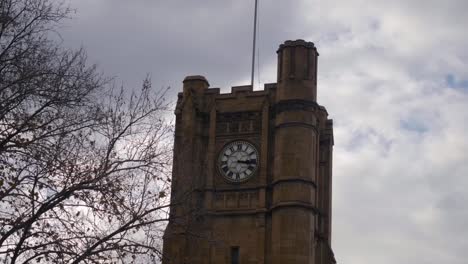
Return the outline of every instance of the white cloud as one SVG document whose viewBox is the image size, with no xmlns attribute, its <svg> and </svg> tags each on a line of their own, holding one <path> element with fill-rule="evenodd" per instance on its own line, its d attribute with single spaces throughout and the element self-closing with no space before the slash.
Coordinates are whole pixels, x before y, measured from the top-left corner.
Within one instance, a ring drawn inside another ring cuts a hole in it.
<svg viewBox="0 0 468 264">
<path fill-rule="evenodd" d="M 304 38 L 315 42 L 320 52 L 318 101 L 325 106 L 335 122 L 333 246 L 339 263 L 355 264 L 362 263 L 425 263 L 466 263 L 468 208 L 468 139 L 468 85 L 468 37 L 466 33 L 468 2 L 464 0 L 437 1 L 433 0 L 414 0 L 282 1 L 260 0 L 260 57 L 262 82 L 274 82 L 276 78 L 276 48 L 285 39 Z M 249 79 L 252 5 L 241 1 L 101 1 L 71 2 L 79 8 L 77 15 L 64 34 L 70 45 L 87 45 L 91 58 L 99 61 L 104 70 L 116 74 L 131 84 L 136 83 L 148 72 L 153 72 L 154 87 L 172 85 L 174 94 L 180 90 L 180 83 L 186 74 L 203 73 L 213 85 L 227 88 Z"/>
<path fill-rule="evenodd" d="M 468 117 L 468 94 L 461 89 L 451 89 L 446 82 L 446 74 L 453 74 L 462 80 L 466 78 L 468 64 L 466 60 L 468 39 L 463 33 L 460 22 L 467 24 L 468 19 L 454 11 L 463 7 L 453 2 L 442 5 L 430 2 L 410 3 L 391 2 L 387 5 L 378 5 L 370 1 L 347 1 L 347 6 L 343 9 L 340 4 L 327 1 L 329 10 L 320 11 L 331 15 L 324 24 L 336 25 L 335 38 L 325 38 L 320 42 L 321 60 L 319 98 L 335 119 L 335 192 L 334 239 L 339 261 L 350 263 L 464 263 L 462 247 L 468 245 L 464 238 L 468 230 L 462 223 L 468 222 L 467 206 L 468 194 L 464 189 L 468 186 L 467 145 Z M 331 33 L 326 31 L 323 35 L 328 37 Z"/>
</svg>

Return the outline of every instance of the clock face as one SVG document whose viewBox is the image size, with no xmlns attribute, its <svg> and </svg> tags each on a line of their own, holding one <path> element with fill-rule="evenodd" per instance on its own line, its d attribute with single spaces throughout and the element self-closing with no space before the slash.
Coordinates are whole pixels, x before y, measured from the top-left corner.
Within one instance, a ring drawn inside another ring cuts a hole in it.
<svg viewBox="0 0 468 264">
<path fill-rule="evenodd" d="M 234 141 L 224 147 L 220 153 L 218 159 L 218 168 L 220 172 L 224 177 L 230 181 L 237 182 L 245 181 L 253 176 L 256 171 L 258 167 L 258 159 L 259 157 L 258 152 L 254 145 L 248 142 L 244 141 Z"/>
</svg>

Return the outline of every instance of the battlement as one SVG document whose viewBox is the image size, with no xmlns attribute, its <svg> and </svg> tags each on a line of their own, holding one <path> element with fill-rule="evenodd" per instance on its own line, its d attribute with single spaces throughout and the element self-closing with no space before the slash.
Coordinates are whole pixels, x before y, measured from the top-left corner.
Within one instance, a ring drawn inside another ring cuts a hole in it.
<svg viewBox="0 0 468 264">
<path fill-rule="evenodd" d="M 217 98 L 234 98 L 240 95 L 244 95 L 248 97 L 251 96 L 264 96 L 275 92 L 276 87 L 276 83 L 266 83 L 268 84 L 264 84 L 264 89 L 262 90 L 253 90 L 252 86 L 250 85 L 235 86 L 231 87 L 231 91 L 227 93 L 222 93 L 220 92 L 220 88 L 210 88 L 206 90 L 205 89 L 205 94 L 212 94 L 216 95 Z"/>
<path fill-rule="evenodd" d="M 277 84 L 275 83 L 266 83 L 263 90 L 253 90 L 252 86 L 250 85 L 235 86 L 231 87 L 231 91 L 226 93 L 221 93 L 221 88 L 209 88 L 209 83 L 205 77 L 200 75 L 191 75 L 193 76 L 188 76 L 183 80 L 185 90 L 189 90 L 196 91 L 202 95 L 207 96 L 215 96 L 218 98 L 234 98 L 240 95 L 251 96 L 262 96 L 270 94 L 275 93 Z M 183 97 L 184 93 L 179 93 L 179 98 Z"/>
</svg>

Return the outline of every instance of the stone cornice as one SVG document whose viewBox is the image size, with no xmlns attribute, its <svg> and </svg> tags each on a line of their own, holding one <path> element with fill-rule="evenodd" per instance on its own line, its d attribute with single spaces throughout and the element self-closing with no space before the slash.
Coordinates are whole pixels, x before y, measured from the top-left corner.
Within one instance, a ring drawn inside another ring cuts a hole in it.
<svg viewBox="0 0 468 264">
<path fill-rule="evenodd" d="M 298 40 L 288 40 L 284 42 L 284 43 L 280 45 L 277 51 L 277 53 L 281 52 L 284 48 L 290 47 L 294 47 L 301 46 L 307 48 L 316 50 L 316 48 L 313 42 L 307 42 L 301 39 L 296 39 Z"/>
</svg>

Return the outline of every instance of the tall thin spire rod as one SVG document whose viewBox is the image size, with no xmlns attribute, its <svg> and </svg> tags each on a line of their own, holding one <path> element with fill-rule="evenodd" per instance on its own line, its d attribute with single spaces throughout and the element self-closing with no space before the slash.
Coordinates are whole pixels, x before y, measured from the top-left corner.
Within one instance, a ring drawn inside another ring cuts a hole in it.
<svg viewBox="0 0 468 264">
<path fill-rule="evenodd" d="M 253 41 L 252 60 L 252 64 L 251 81 L 251 85 L 253 89 L 254 82 L 254 78 L 255 60 L 256 43 L 257 27 L 257 12 L 258 0 L 255 0 L 255 4 L 254 19 L 254 24 L 253 37 Z"/>
</svg>

